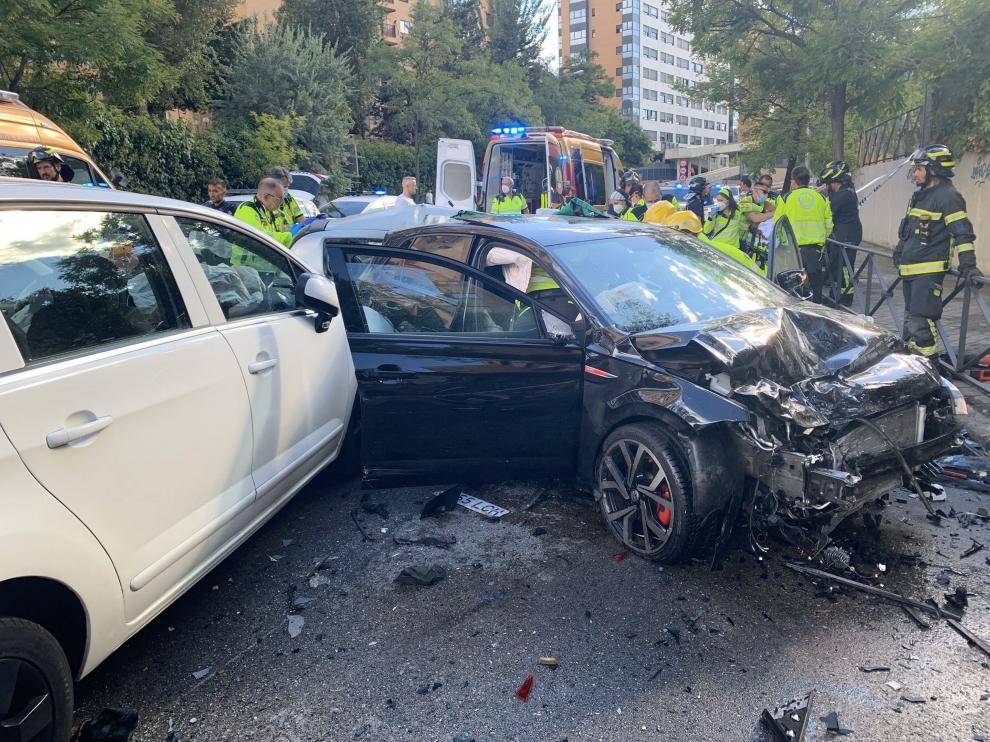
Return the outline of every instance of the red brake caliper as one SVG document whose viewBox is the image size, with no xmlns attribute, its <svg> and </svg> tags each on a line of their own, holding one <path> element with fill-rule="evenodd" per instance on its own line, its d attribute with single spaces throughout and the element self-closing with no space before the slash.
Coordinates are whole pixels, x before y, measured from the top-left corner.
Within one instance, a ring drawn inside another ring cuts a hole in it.
<svg viewBox="0 0 990 742">
<path fill-rule="evenodd" d="M 672 509 L 661 504 L 659 502 L 656 507 L 656 516 L 659 523 L 665 528 L 669 528 L 672 517 Z M 667 482 L 662 482 L 660 488 L 661 499 L 672 502 L 672 496 Z"/>
</svg>

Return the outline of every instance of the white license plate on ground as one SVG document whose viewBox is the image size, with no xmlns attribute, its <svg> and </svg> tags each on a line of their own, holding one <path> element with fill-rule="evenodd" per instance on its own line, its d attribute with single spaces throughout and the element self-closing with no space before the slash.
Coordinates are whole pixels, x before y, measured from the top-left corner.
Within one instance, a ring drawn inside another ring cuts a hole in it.
<svg viewBox="0 0 990 742">
<path fill-rule="evenodd" d="M 488 517 L 496 518 L 500 518 L 509 513 L 511 511 L 475 497 L 469 495 L 461 494 L 457 502 L 462 506 L 468 509 L 479 513 Z"/>
</svg>

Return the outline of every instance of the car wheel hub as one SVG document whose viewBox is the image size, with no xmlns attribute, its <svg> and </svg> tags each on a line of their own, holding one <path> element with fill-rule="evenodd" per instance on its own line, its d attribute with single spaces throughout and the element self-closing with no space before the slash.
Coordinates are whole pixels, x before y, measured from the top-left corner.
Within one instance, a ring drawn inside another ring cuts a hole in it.
<svg viewBox="0 0 990 742">
<path fill-rule="evenodd" d="M 673 500 L 667 475 L 658 458 L 646 445 L 632 439 L 621 439 L 610 446 L 601 459 L 597 480 L 600 502 L 606 521 L 618 537 L 628 548 L 645 555 L 652 555 L 660 551 L 670 536 L 673 519 Z"/>
<path fill-rule="evenodd" d="M 43 676 L 35 666 L 19 659 L 0 658 L 0 742 L 31 742 L 51 739 L 54 717 L 51 692 Z"/>
</svg>

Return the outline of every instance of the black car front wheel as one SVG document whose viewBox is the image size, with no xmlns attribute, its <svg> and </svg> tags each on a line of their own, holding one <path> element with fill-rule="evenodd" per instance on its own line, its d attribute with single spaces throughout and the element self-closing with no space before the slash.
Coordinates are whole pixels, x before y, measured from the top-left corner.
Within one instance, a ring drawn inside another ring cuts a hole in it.
<svg viewBox="0 0 990 742">
<path fill-rule="evenodd" d="M 21 619 L 0 617 L 0 740 L 13 739 L 28 742 L 67 742 L 71 730 L 73 699 L 73 685 L 71 669 L 63 651 L 53 635 L 37 624 Z"/>
<path fill-rule="evenodd" d="M 688 468 L 672 442 L 663 436 L 655 425 L 639 423 L 621 427 L 608 436 L 602 446 L 596 470 L 595 495 L 609 531 L 629 550 L 641 556 L 661 562 L 672 563 L 687 557 L 697 528 L 693 513 Z"/>
</svg>

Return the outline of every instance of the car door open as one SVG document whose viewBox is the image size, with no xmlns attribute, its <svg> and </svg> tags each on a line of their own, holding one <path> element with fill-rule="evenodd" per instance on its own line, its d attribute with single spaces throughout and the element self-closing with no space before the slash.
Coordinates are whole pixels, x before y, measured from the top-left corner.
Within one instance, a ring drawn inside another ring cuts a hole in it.
<svg viewBox="0 0 990 742">
<path fill-rule="evenodd" d="M 362 454 L 369 484 L 487 479 L 566 471 L 573 465 L 580 411 L 583 352 L 558 318 L 553 320 L 553 332 L 548 332 L 543 308 L 505 283 L 455 261 L 410 250 L 333 246 L 327 250 L 348 332 L 361 400 Z"/>
</svg>

